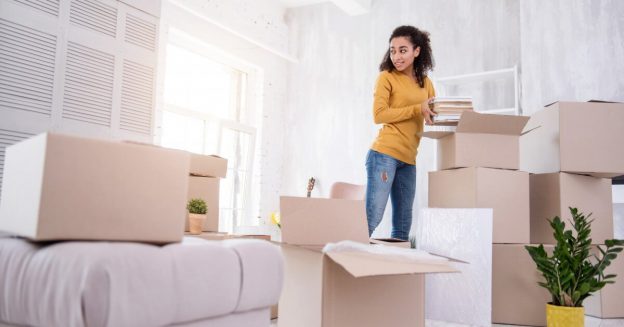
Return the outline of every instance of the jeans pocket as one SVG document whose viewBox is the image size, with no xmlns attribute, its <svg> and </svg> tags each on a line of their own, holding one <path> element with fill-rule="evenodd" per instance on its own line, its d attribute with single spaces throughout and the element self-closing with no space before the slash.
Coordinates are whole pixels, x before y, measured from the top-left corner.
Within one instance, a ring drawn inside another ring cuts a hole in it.
<svg viewBox="0 0 624 327">
<path fill-rule="evenodd" d="M 373 150 L 371 150 L 369 149 L 366 155 L 365 164 L 365 166 L 369 165 L 371 158 L 371 157 L 373 154 Z"/>
</svg>

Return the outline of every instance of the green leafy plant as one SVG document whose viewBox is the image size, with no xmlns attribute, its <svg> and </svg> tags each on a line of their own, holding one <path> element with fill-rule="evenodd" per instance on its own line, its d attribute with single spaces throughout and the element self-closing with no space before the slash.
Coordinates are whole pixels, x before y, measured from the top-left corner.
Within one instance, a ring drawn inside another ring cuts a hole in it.
<svg viewBox="0 0 624 327">
<path fill-rule="evenodd" d="M 187 208 L 188 212 L 194 214 L 206 214 L 207 210 L 207 206 L 204 200 L 197 198 L 195 198 L 188 201 Z"/>
<path fill-rule="evenodd" d="M 614 282 L 615 274 L 604 275 L 604 271 L 623 249 L 624 241 L 612 239 L 604 241 L 605 247 L 597 246 L 601 255 L 590 254 L 592 241 L 590 237 L 592 220 L 588 220 L 591 214 L 586 216 L 575 208 L 569 208 L 572 215 L 572 226 L 574 231 L 565 229 L 565 224 L 558 216 L 549 221 L 556 243 L 551 257 L 545 250 L 543 245 L 535 246 L 524 246 L 530 255 L 546 281 L 537 283 L 548 290 L 552 296 L 552 305 L 574 307 L 581 307 L 583 300 L 606 285 Z"/>
</svg>

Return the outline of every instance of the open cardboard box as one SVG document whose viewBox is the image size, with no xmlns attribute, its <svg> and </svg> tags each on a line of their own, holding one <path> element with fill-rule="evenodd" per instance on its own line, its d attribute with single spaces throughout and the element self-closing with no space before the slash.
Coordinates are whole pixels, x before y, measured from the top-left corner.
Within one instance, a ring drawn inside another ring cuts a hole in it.
<svg viewBox="0 0 624 327">
<path fill-rule="evenodd" d="M 422 136 L 439 140 L 438 145 L 438 154 L 440 158 L 440 169 L 446 169 L 466 167 L 482 167 L 512 169 L 518 169 L 520 165 L 519 153 L 519 136 L 530 117 L 488 114 L 484 114 L 468 111 L 462 114 L 455 132 L 439 131 L 429 131 L 422 133 Z"/>
<path fill-rule="evenodd" d="M 545 173 L 566 172 L 592 175 L 598 177 L 612 177 L 624 175 L 624 151 L 621 151 L 621 143 L 624 138 L 624 103 L 588 102 L 556 102 L 548 105 L 543 109 L 533 114 L 524 129 L 520 142 L 521 161 L 520 169 L 532 173 Z"/>
<path fill-rule="evenodd" d="M 353 200 L 281 197 L 282 251 L 285 258 L 285 280 L 279 307 L 279 326 L 317 327 L 424 326 L 424 273 L 457 272 L 448 264 L 431 264 L 417 263 L 378 254 L 355 252 L 320 252 L 325 243 L 347 240 L 365 243 L 369 241 L 363 200 Z"/>
</svg>

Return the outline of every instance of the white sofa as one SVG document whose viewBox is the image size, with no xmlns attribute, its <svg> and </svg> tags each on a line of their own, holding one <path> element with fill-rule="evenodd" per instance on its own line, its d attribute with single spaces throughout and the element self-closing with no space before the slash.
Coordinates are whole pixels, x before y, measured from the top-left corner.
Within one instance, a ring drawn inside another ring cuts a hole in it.
<svg viewBox="0 0 624 327">
<path fill-rule="evenodd" d="M 266 327 L 270 325 L 269 308 L 278 302 L 283 280 L 283 261 L 279 247 L 263 240 L 239 239 L 220 241 L 208 241 L 187 237 L 183 242 L 164 246 L 122 242 L 63 242 L 47 244 L 33 243 L 17 238 L 0 238 L 0 326 L 115 326 L 165 326 Z"/>
</svg>

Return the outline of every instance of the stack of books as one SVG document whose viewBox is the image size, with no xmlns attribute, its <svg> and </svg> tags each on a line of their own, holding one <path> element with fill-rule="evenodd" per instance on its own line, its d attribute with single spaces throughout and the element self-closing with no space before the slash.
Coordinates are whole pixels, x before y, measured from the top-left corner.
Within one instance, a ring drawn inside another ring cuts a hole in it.
<svg viewBox="0 0 624 327">
<path fill-rule="evenodd" d="M 458 96 L 445 96 L 443 97 L 436 97 L 433 102 L 433 111 L 438 114 L 433 118 L 434 125 L 445 126 L 456 126 L 458 123 L 462 113 L 465 111 L 473 111 L 472 97 Z"/>
</svg>

